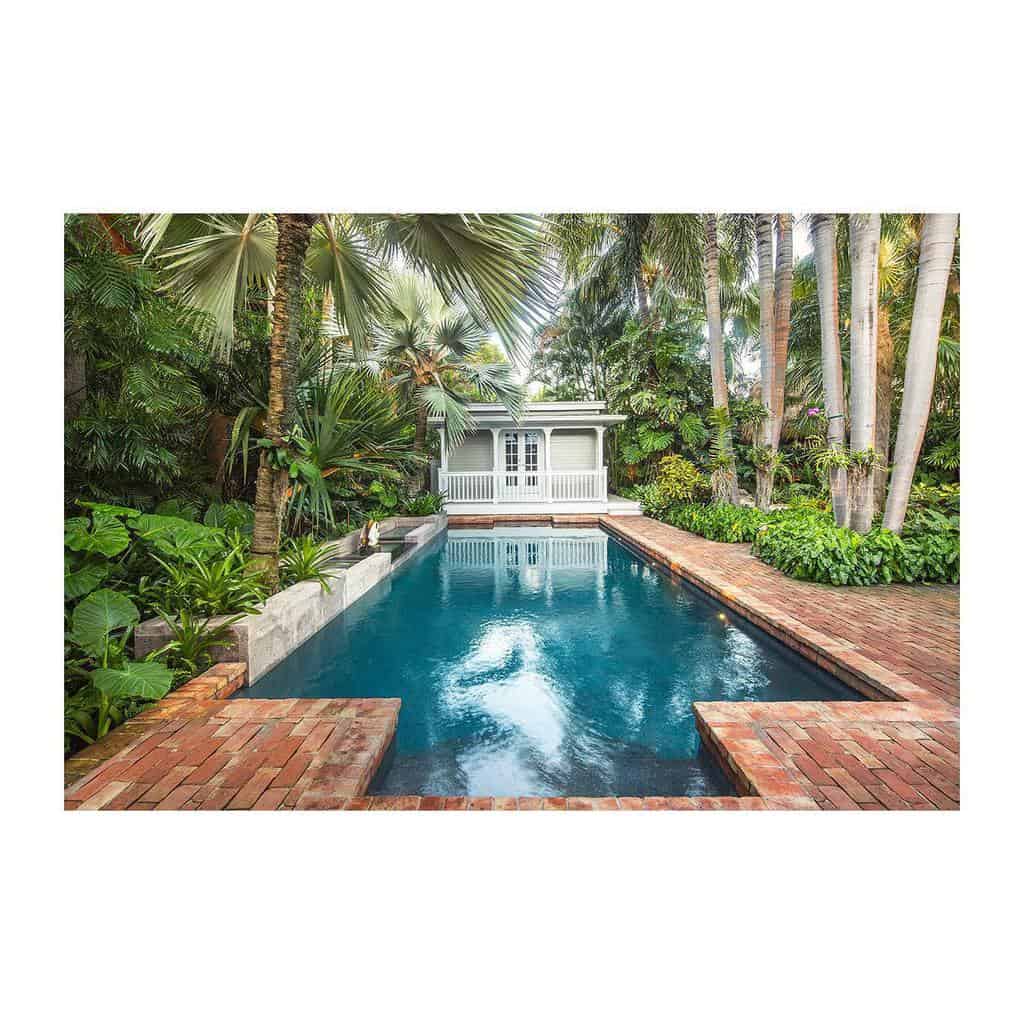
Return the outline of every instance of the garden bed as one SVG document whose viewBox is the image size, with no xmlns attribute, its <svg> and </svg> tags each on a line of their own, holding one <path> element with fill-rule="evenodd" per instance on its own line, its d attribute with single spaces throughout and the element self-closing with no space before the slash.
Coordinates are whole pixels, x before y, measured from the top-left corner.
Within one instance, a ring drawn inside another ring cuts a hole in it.
<svg viewBox="0 0 1024 1024">
<path fill-rule="evenodd" d="M 385 551 L 370 555 L 336 573 L 325 589 L 316 580 L 298 583 L 270 597 L 258 613 L 246 615 L 228 627 L 235 639 L 233 643 L 213 648 L 211 654 L 218 661 L 248 663 L 248 684 L 260 678 L 388 575 L 415 549 L 427 543 L 447 527 L 447 516 L 441 513 L 424 517 L 397 517 L 381 521 L 381 535 L 400 534 L 404 545 L 404 552 L 396 558 Z M 162 618 L 152 618 L 140 624 L 134 634 L 135 658 L 142 659 L 168 642 L 172 633 L 169 626 Z M 356 529 L 331 545 L 338 556 L 357 553 L 361 531 Z M 229 615 L 211 619 L 210 626 L 215 627 L 229 620 Z"/>
</svg>

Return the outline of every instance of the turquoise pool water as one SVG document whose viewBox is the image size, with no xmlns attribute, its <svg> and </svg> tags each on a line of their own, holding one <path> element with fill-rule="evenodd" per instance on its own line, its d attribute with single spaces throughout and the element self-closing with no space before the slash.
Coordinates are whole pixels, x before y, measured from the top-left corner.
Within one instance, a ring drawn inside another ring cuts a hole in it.
<svg viewBox="0 0 1024 1024">
<path fill-rule="evenodd" d="M 597 529 L 508 528 L 491 530 L 453 530 L 395 572 L 243 694 L 247 697 L 402 697 L 396 741 L 372 788 L 375 793 L 478 795 L 717 795 L 731 793 L 730 785 L 700 745 L 691 707 L 694 700 L 856 700 L 859 695 L 694 589 L 649 567 L 609 535 Z"/>
</svg>

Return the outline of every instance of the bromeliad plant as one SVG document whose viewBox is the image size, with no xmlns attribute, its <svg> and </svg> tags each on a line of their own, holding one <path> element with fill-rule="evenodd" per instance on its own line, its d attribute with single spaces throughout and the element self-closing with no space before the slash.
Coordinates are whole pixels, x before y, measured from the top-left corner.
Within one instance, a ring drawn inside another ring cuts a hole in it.
<svg viewBox="0 0 1024 1024">
<path fill-rule="evenodd" d="M 337 575 L 341 559 L 332 543 L 319 543 L 308 535 L 300 539 L 290 537 L 283 546 L 280 564 L 280 574 L 282 585 L 286 587 L 301 582 L 316 580 L 325 592 L 330 592 L 329 584 Z"/>
</svg>

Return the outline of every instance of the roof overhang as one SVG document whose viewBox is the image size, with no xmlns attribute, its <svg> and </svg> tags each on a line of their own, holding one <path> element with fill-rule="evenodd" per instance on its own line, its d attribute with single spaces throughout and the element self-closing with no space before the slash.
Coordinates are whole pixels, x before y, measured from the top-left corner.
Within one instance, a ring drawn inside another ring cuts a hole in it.
<svg viewBox="0 0 1024 1024">
<path fill-rule="evenodd" d="M 477 425 L 482 427 L 501 426 L 607 426 L 622 423 L 628 418 L 624 415 L 606 413 L 606 403 L 600 401 L 580 402 L 528 403 L 523 413 L 516 420 L 501 403 L 470 403 L 467 408 Z M 436 427 L 443 425 L 443 418 L 431 416 L 428 420 L 429 424 Z"/>
</svg>

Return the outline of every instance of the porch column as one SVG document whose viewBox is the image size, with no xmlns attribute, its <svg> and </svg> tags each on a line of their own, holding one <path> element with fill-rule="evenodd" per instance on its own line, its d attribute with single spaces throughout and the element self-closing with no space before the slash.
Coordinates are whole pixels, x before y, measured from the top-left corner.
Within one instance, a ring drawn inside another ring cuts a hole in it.
<svg viewBox="0 0 1024 1024">
<path fill-rule="evenodd" d="M 448 488 L 448 483 L 446 478 L 448 470 L 448 458 L 446 428 L 443 424 L 439 427 L 440 443 L 440 460 L 438 476 L 438 493 L 445 493 Z"/>
<path fill-rule="evenodd" d="M 545 439 L 545 473 L 546 489 L 545 498 L 548 503 L 553 502 L 553 483 L 551 459 L 551 438 L 553 431 L 553 427 L 543 427 Z"/>
<path fill-rule="evenodd" d="M 606 428 L 602 425 L 594 427 L 596 435 L 595 466 L 597 472 L 595 476 L 595 497 L 599 500 L 606 500 L 607 496 L 604 475 L 603 450 L 603 436 Z"/>
<path fill-rule="evenodd" d="M 496 427 L 491 427 L 492 439 L 492 487 L 493 491 L 492 500 L 493 503 L 498 503 L 499 497 L 499 462 L 500 440 L 500 428 Z"/>
</svg>

